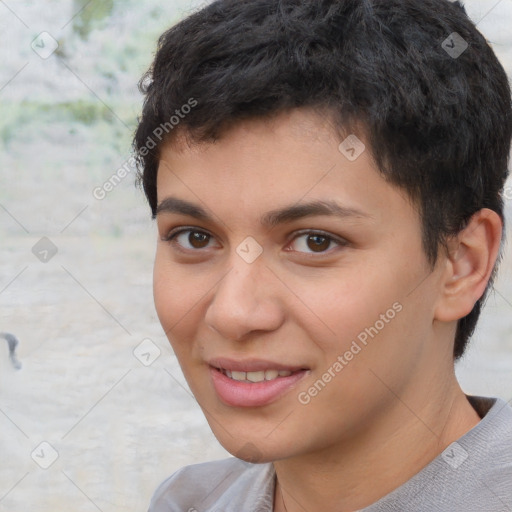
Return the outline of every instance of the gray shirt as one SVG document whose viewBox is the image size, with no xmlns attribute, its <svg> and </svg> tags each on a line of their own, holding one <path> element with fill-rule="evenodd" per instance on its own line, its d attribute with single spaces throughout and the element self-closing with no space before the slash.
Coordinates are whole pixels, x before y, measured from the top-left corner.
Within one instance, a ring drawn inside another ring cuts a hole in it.
<svg viewBox="0 0 512 512">
<path fill-rule="evenodd" d="M 361 512 L 512 512 L 512 408 L 502 399 L 467 396 L 471 403 L 482 419 L 478 424 L 446 449 L 430 463 L 408 481 Z M 272 464 L 253 464 L 234 458 L 188 466 L 178 471 L 159 486 L 152 499 L 148 512 L 272 512 L 275 481 L 275 472 Z"/>
</svg>

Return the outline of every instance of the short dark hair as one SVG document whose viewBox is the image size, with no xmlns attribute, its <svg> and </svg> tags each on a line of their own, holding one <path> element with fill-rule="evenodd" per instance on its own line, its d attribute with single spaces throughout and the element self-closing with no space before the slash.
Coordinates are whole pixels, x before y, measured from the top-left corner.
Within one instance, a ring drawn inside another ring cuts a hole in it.
<svg viewBox="0 0 512 512">
<path fill-rule="evenodd" d="M 421 214 L 423 247 L 432 267 L 447 239 L 465 227 L 473 214 L 484 207 L 496 211 L 504 222 L 502 192 L 507 177 L 512 125 L 511 92 L 505 70 L 460 3 L 438 0 L 217 0 L 178 23 L 160 37 L 154 63 L 138 84 L 146 99 L 133 143 L 138 159 L 139 176 L 154 217 L 157 205 L 156 181 L 160 147 L 181 133 L 194 142 L 213 142 L 238 121 L 251 118 L 268 118 L 294 108 L 311 107 L 330 116 L 340 134 L 357 133 L 357 126 L 362 126 L 365 139 L 383 177 L 408 193 Z M 475 328 L 485 293 L 467 316 L 458 321 L 453 358 L 461 357 Z M 449 48 L 465 49 L 460 55 L 449 52 Z M 193 103 L 186 116 L 179 109 Z M 495 275 L 496 267 L 487 286 L 486 294 Z"/>
</svg>

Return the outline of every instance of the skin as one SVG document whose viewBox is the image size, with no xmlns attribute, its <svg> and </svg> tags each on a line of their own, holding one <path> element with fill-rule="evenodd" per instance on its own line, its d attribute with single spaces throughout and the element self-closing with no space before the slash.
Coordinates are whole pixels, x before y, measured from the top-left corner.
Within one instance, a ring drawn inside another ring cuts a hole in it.
<svg viewBox="0 0 512 512">
<path fill-rule="evenodd" d="M 500 241 L 501 221 L 496 213 L 482 209 L 460 235 L 448 241 L 448 252 L 442 251 L 434 268 L 428 263 L 422 246 L 420 216 L 404 191 L 386 182 L 375 168 L 368 148 L 352 163 L 338 149 L 341 140 L 326 120 L 307 109 L 297 109 L 269 120 L 240 121 L 213 144 L 188 145 L 182 136 L 163 147 L 157 180 L 158 204 L 172 196 L 201 206 L 212 217 L 211 221 L 163 210 L 156 214 L 159 234 L 154 271 L 154 295 L 157 312 L 189 385 L 221 445 L 236 456 L 258 462 L 274 461 L 277 476 L 275 511 L 327 510 L 349 512 L 368 506 L 409 479 L 450 444 L 478 424 L 479 418 L 456 381 L 452 353 L 457 319 L 466 315 L 483 292 L 495 261 Z M 235 359 L 258 358 L 310 369 L 304 378 L 278 400 L 260 407 L 231 407 L 222 402 L 212 387 L 208 360 L 221 356 Z M 306 406 L 298 400 L 348 349 L 360 333 L 372 325 L 397 302 L 403 307 Z M 334 201 L 346 208 L 358 210 L 360 214 L 341 217 L 318 215 L 297 219 L 271 227 L 261 225 L 260 218 L 270 210 L 317 200 Z M 235 250 L 250 235 L 264 251 L 253 263 L 247 263 Z M 210 236 L 186 232 L 172 241 L 165 240 L 170 231 L 181 226 Z M 310 238 L 319 231 L 333 238 Z"/>
</svg>

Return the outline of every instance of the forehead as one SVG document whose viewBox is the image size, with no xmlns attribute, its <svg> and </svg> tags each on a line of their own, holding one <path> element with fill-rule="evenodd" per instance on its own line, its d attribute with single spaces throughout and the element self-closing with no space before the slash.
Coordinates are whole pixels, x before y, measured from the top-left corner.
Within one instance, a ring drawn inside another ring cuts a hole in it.
<svg viewBox="0 0 512 512">
<path fill-rule="evenodd" d="M 254 119 L 238 123 L 214 143 L 189 144 L 183 136 L 162 147 L 157 179 L 158 204 L 170 196 L 186 200 L 229 216 L 236 213 L 260 219 L 262 214 L 274 210 L 279 206 L 315 201 L 334 201 L 343 208 L 366 213 L 369 217 L 379 217 L 386 208 L 391 213 L 403 214 L 403 208 L 410 208 L 409 202 L 402 191 L 385 180 L 375 166 L 362 134 L 339 135 L 333 128 L 331 120 L 312 111 L 297 109 L 270 119 Z"/>
</svg>

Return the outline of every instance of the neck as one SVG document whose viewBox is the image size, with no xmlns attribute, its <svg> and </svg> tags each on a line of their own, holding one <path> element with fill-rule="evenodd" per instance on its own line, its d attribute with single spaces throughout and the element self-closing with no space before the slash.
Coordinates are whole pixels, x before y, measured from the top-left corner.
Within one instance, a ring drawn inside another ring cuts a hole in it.
<svg viewBox="0 0 512 512">
<path fill-rule="evenodd" d="M 277 478 L 274 512 L 302 512 L 306 510 L 329 510 L 337 512 L 353 512 L 371 505 L 407 481 L 441 453 L 449 445 L 474 427 L 481 420 L 462 391 L 453 373 L 450 380 L 436 390 L 429 388 L 422 398 L 404 395 L 396 399 L 393 409 L 388 410 L 364 429 L 334 446 L 330 446 L 320 451 L 274 462 Z"/>
</svg>

